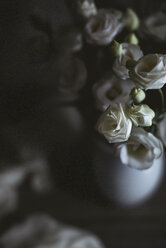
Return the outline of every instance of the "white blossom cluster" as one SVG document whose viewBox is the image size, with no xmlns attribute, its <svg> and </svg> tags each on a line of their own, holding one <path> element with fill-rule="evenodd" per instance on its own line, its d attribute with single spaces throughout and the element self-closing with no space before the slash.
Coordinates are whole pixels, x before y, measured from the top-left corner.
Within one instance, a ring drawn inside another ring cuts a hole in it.
<svg viewBox="0 0 166 248">
<path fill-rule="evenodd" d="M 117 60 L 120 61 L 120 57 L 124 56 L 122 49 L 122 55 L 115 59 L 114 70 L 117 74 L 119 70 L 119 77 L 124 80 L 124 84 L 128 85 L 128 81 L 122 76 L 123 72 L 132 82 L 135 86 L 134 90 L 128 92 L 127 96 L 132 98 L 124 103 L 125 98 L 122 93 L 120 95 L 122 99 L 118 99 L 119 104 L 115 105 L 115 100 L 114 103 L 109 102 L 109 106 L 99 119 L 97 125 L 97 130 L 107 139 L 109 143 L 118 143 L 117 148 L 122 162 L 136 169 L 146 169 L 152 166 L 154 160 L 162 156 L 163 152 L 163 144 L 165 147 L 166 127 L 166 123 L 165 118 L 166 114 L 162 113 L 157 124 L 155 123 L 157 131 L 154 133 L 145 131 L 144 127 L 149 127 L 153 125 L 153 121 L 155 117 L 155 112 L 146 104 L 142 104 L 142 93 L 144 97 L 146 90 L 160 90 L 166 84 L 166 55 L 156 54 L 150 54 L 142 56 L 138 59 L 131 58 L 127 59 L 123 65 L 126 70 L 121 70 Z M 117 88 L 121 88 L 121 83 L 119 83 Z M 114 88 L 110 85 L 109 91 Z M 125 92 L 122 89 L 121 92 Z M 115 99 L 117 99 L 116 94 Z M 109 98 L 108 93 L 107 96 Z"/>
<path fill-rule="evenodd" d="M 166 83 L 166 55 L 160 54 L 144 54 L 143 50 L 140 48 L 138 39 L 134 33 L 128 33 L 128 37 L 121 37 L 122 42 L 119 43 L 114 39 L 119 36 L 123 30 L 130 32 L 136 31 L 143 36 L 148 35 L 162 41 L 165 40 L 166 20 L 165 14 L 161 12 L 140 21 L 136 13 L 131 9 L 127 9 L 125 13 L 115 9 L 97 9 L 94 2 L 95 1 L 80 1 L 80 11 L 84 5 L 91 6 L 93 2 L 93 12 L 84 8 L 84 13 L 82 12 L 86 20 L 84 33 L 86 42 L 97 47 L 107 46 L 109 55 L 114 57 L 114 61 L 111 70 L 93 86 L 93 92 L 95 99 L 97 109 L 103 112 L 98 121 L 96 127 L 99 133 L 103 135 L 109 143 L 114 143 L 122 162 L 133 168 L 140 169 L 146 169 L 152 166 L 155 160 L 162 156 L 163 152 L 163 145 L 166 146 L 166 115 L 163 111 L 165 106 L 160 107 L 160 113 L 156 116 L 155 111 L 147 103 L 142 103 L 150 90 L 158 90 L 161 94 L 161 89 Z"/>
<path fill-rule="evenodd" d="M 93 86 L 93 92 L 96 104 L 98 110 L 103 112 L 96 125 L 97 129 L 107 140 L 110 143 L 116 144 L 117 151 L 120 155 L 122 162 L 134 168 L 141 169 L 146 169 L 152 166 L 154 161 L 162 156 L 166 138 L 166 131 L 165 124 L 166 116 L 164 106 L 154 109 L 144 101 L 150 90 L 157 90 L 161 92 L 166 82 L 166 54 L 154 53 L 147 54 L 141 42 L 141 48 L 139 45 L 139 39 L 149 39 L 149 46 L 151 46 L 151 41 L 163 42 L 166 38 L 166 13 L 160 12 L 140 20 L 135 11 L 129 8 L 124 11 L 111 8 L 107 9 L 103 8 L 98 8 L 94 0 L 79 0 L 75 1 L 77 14 L 81 17 L 82 23 L 82 32 L 76 32 L 71 39 L 69 56 L 63 60 L 62 70 L 60 72 L 58 89 L 66 98 L 70 95 L 74 95 L 83 88 L 89 76 L 88 66 L 82 58 L 85 58 L 84 53 L 84 45 L 90 49 L 102 52 L 106 57 L 106 48 L 108 52 L 107 55 L 111 60 L 109 72 L 107 71 L 103 72 L 104 76 L 96 80 Z M 162 105 L 164 105 L 164 99 L 162 96 Z M 144 165 L 142 165 L 142 156 L 144 159 Z M 102 64 L 104 61 L 98 61 Z M 124 146 L 126 151 L 124 154 Z M 96 60 L 101 58 L 96 57 Z"/>
</svg>

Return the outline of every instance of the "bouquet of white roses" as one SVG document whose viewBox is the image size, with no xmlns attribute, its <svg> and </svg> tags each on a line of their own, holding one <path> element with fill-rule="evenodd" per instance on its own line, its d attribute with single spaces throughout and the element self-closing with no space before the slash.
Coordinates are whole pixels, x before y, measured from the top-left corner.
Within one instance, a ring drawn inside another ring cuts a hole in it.
<svg viewBox="0 0 166 248">
<path fill-rule="evenodd" d="M 138 30 L 138 36 L 142 30 L 142 34 L 148 33 L 147 28 L 148 18 L 144 23 L 140 21 L 136 13 L 131 9 L 127 9 L 125 13 L 114 9 L 98 9 L 93 1 L 87 0 L 80 0 L 77 5 L 78 9 L 78 13 L 82 15 L 85 21 L 85 28 L 84 33 L 86 42 L 92 45 L 100 47 L 106 46 L 108 49 L 108 55 L 114 57 L 112 67 L 108 73 L 92 87 L 96 102 L 97 109 L 103 112 L 99 118 L 96 127 L 99 133 L 103 135 L 109 143 L 114 145 L 123 163 L 131 167 L 142 170 L 151 167 L 155 159 L 158 159 L 163 153 L 163 145 L 166 146 L 166 116 L 164 106 L 164 97 L 162 92 L 162 88 L 166 82 L 166 55 L 158 54 L 144 54 L 139 45 L 139 41 L 134 32 Z M 162 102 L 162 107 L 154 109 L 144 102 L 147 94 L 151 95 L 152 90 L 156 90 L 160 93 Z M 114 39 L 122 32 L 121 39 L 121 44 Z M 161 19 L 161 14 L 155 17 Z M 151 37 L 153 30 L 151 29 Z M 127 36 L 125 32 L 129 32 Z"/>
<path fill-rule="evenodd" d="M 75 94 L 84 86 L 88 75 L 87 70 L 90 63 L 84 63 L 80 54 L 86 53 L 84 48 L 89 46 L 88 52 L 94 51 L 95 56 L 93 69 L 98 78 L 99 70 L 104 76 L 93 85 L 93 92 L 98 110 L 103 112 L 98 121 L 96 127 L 99 133 L 103 135 L 109 143 L 114 145 L 123 163 L 140 170 L 150 168 L 154 161 L 163 155 L 163 146 L 166 146 L 166 116 L 162 89 L 166 82 L 166 55 L 155 53 L 146 54 L 144 50 L 144 41 L 153 40 L 161 42 L 165 39 L 164 32 L 166 25 L 164 24 L 165 14 L 159 11 L 155 16 L 149 16 L 144 20 L 140 20 L 135 12 L 129 8 L 125 12 L 115 9 L 102 9 L 98 8 L 93 0 L 79 0 L 74 2 L 75 10 L 81 23 L 82 33 L 80 30 L 70 36 L 70 45 L 67 52 L 68 56 L 64 58 L 59 81 L 59 91 L 65 94 L 66 99 L 68 94 Z M 47 19 L 42 16 L 40 12 L 33 16 L 33 25 L 47 34 L 50 40 L 50 44 L 54 44 L 54 35 Z M 162 106 L 152 109 L 151 102 L 147 105 L 146 99 L 153 94 L 154 90 L 159 92 L 162 100 Z M 140 48 L 138 35 L 142 43 Z M 91 53 L 88 58 L 92 57 Z"/>
</svg>

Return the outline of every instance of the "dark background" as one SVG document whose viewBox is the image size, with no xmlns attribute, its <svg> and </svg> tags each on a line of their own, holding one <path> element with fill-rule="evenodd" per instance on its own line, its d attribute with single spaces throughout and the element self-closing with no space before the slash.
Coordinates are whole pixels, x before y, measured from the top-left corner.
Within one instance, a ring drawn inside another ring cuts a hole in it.
<svg viewBox="0 0 166 248">
<path fill-rule="evenodd" d="M 134 208 L 122 208 L 104 197 L 100 190 L 95 178 L 94 168 L 92 163 L 94 147 L 94 138 L 96 134 L 94 130 L 96 119 L 91 91 L 91 79 L 76 101 L 59 103 L 57 93 L 58 76 L 61 57 L 67 53 L 65 46 L 67 38 L 70 32 L 62 32 L 78 26 L 72 8 L 72 1 L 56 0 L 0 0 L 0 155 L 2 160 L 16 161 L 19 154 L 19 147 L 25 143 L 36 149 L 42 150 L 48 160 L 54 183 L 54 187 L 51 192 L 41 196 L 36 196 L 28 186 L 28 179 L 19 190 L 19 206 L 16 211 L 0 221 L 0 233 L 4 233 L 8 228 L 31 213 L 41 211 L 49 213 L 57 219 L 65 223 L 87 229 L 98 235 L 107 247 L 166 247 L 166 180 L 164 179 L 155 195 L 148 201 Z M 54 55 L 43 61 L 36 61 L 28 51 L 32 37 L 36 36 L 37 32 L 30 24 L 29 16 L 35 7 L 39 7 L 47 12 L 51 20 L 55 34 L 55 47 Z M 142 18 L 163 6 L 164 1 L 110 1 L 99 1 L 95 1 L 99 7 L 114 7 L 123 10 L 127 7 L 133 7 Z M 81 124 L 78 129 L 73 127 L 73 122 L 65 118 L 63 113 L 72 114 L 71 108 L 81 120 Z M 165 43 L 162 47 L 164 54 Z"/>
</svg>

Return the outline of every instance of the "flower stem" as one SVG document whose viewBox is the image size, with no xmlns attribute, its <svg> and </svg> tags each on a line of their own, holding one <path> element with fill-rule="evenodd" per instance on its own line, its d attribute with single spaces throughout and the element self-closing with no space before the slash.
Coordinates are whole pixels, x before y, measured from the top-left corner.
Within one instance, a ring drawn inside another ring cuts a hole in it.
<svg viewBox="0 0 166 248">
<path fill-rule="evenodd" d="M 158 89 L 158 91 L 160 94 L 162 107 L 162 112 L 166 111 L 165 110 L 165 101 L 163 91 L 160 89 Z"/>
</svg>

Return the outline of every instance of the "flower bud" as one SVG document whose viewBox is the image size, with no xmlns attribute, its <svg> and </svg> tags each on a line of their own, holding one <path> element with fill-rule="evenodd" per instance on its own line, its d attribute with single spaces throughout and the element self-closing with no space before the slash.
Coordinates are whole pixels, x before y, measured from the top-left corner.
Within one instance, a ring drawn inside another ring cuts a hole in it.
<svg viewBox="0 0 166 248">
<path fill-rule="evenodd" d="M 138 29 L 140 23 L 139 19 L 137 15 L 132 9 L 128 8 L 126 11 L 124 18 L 125 18 L 126 27 L 130 30 L 132 31 Z"/>
<path fill-rule="evenodd" d="M 139 104 L 140 103 L 145 99 L 146 95 L 144 91 L 140 88 L 133 88 L 130 93 L 131 98 L 133 99 L 134 103 Z"/>
<path fill-rule="evenodd" d="M 81 14 L 84 18 L 88 18 L 97 14 L 97 12 L 98 12 L 95 4 L 93 0 L 79 0 L 78 3 L 77 7 L 79 14 Z"/>
<path fill-rule="evenodd" d="M 114 40 L 111 45 L 111 50 L 113 53 L 115 57 L 120 57 L 118 56 L 122 55 L 123 51 L 122 45 L 115 40 Z"/>
<path fill-rule="evenodd" d="M 126 39 L 127 43 L 134 44 L 134 45 L 138 45 L 139 43 L 138 39 L 134 33 L 131 33 L 131 35 L 130 33 Z"/>
</svg>

